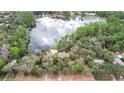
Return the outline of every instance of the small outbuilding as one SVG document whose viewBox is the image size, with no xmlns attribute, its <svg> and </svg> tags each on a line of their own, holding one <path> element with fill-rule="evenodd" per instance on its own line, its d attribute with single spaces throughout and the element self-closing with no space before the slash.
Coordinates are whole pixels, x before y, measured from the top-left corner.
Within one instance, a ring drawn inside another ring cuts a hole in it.
<svg viewBox="0 0 124 93">
<path fill-rule="evenodd" d="M 124 64 L 121 59 L 117 57 L 117 58 L 114 59 L 113 64 L 115 64 L 124 65 Z"/>
<path fill-rule="evenodd" d="M 94 59 L 94 63 L 100 64 L 104 64 L 104 60 L 100 59 Z"/>
</svg>

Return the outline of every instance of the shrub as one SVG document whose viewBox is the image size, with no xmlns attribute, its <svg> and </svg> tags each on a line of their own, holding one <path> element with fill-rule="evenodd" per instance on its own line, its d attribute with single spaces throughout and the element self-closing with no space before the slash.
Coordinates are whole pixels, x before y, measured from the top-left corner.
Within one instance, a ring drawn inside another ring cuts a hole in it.
<svg viewBox="0 0 124 93">
<path fill-rule="evenodd" d="M 114 15 L 110 15 L 107 19 L 108 22 L 119 22 L 120 19 Z"/>
<path fill-rule="evenodd" d="M 10 46 L 19 48 L 20 50 L 20 55 L 23 56 L 28 53 L 28 44 L 29 36 L 27 34 L 27 29 L 23 26 L 17 26 L 17 27 L 15 31 L 16 32 L 11 33 L 11 35 L 7 37 L 7 43 L 11 44 L 10 45 Z"/>
<path fill-rule="evenodd" d="M 82 11 L 81 13 L 81 17 L 82 17 L 86 16 L 85 12 Z"/>
<path fill-rule="evenodd" d="M 116 52 L 119 51 L 120 51 L 120 46 L 115 44 L 115 45 L 112 46 L 112 51 Z"/>
<path fill-rule="evenodd" d="M 10 54 L 12 59 L 18 59 L 20 56 L 20 49 L 16 47 L 11 47 L 10 50 Z"/>
<path fill-rule="evenodd" d="M 75 46 L 71 48 L 71 52 L 78 53 L 80 49 L 78 45 L 75 45 Z"/>
<path fill-rule="evenodd" d="M 74 60 L 80 57 L 79 55 L 74 53 L 70 52 L 70 57 L 68 57 L 72 60 Z"/>
<path fill-rule="evenodd" d="M 26 64 L 21 64 L 19 68 L 19 71 L 25 73 L 23 74 L 27 76 L 31 73 L 31 69 L 30 65 Z"/>
<path fill-rule="evenodd" d="M 87 64 L 93 62 L 93 58 L 89 55 L 85 57 L 84 60 L 85 64 Z"/>
<path fill-rule="evenodd" d="M 24 56 L 21 60 L 21 61 L 19 65 L 19 71 L 23 72 L 25 75 L 29 75 L 30 74 L 33 67 L 38 60 L 39 62 L 39 60 L 38 56 L 34 55 L 27 55 L 29 56 Z"/>
<path fill-rule="evenodd" d="M 33 55 L 24 56 L 21 60 L 22 62 L 30 65 L 34 65 L 38 60 L 39 62 L 39 57 L 36 55 L 31 54 Z"/>
<path fill-rule="evenodd" d="M 66 64 L 63 60 L 59 59 L 57 65 L 59 65 L 60 72 L 66 65 Z"/>
<path fill-rule="evenodd" d="M 103 61 L 104 60 L 108 63 L 112 64 L 114 60 L 114 54 L 113 56 L 110 52 L 106 52 L 103 57 Z"/>
<path fill-rule="evenodd" d="M 3 67 L 2 72 L 5 73 L 10 73 L 15 75 L 18 71 L 19 66 L 17 62 L 19 60 L 15 61 L 17 60 L 12 60 L 12 61 Z"/>
<path fill-rule="evenodd" d="M 63 12 L 64 16 L 66 16 L 68 19 L 71 15 L 71 13 L 67 11 L 65 11 Z"/>
<path fill-rule="evenodd" d="M 70 72 L 71 72 L 69 67 L 64 67 L 62 72 L 65 74 L 70 74 Z"/>
<path fill-rule="evenodd" d="M 103 50 L 100 50 L 98 55 L 96 56 L 101 59 L 102 59 L 107 63 L 113 63 L 114 59 L 114 55 L 111 53 L 113 52 L 111 52 L 106 49 L 101 49 Z"/>
<path fill-rule="evenodd" d="M 5 64 L 5 61 L 0 59 L 0 71 L 2 69 Z"/>
<path fill-rule="evenodd" d="M 95 78 L 95 79 L 100 80 L 112 80 L 111 74 L 112 76 L 112 74 L 115 75 L 119 73 L 123 73 L 124 71 L 124 70 L 123 66 L 119 65 L 108 64 L 100 65 L 95 65 L 95 64 L 91 67 L 93 68 L 90 68 Z"/>
<path fill-rule="evenodd" d="M 39 77 L 43 72 L 43 69 L 42 68 L 38 66 L 34 66 L 31 72 L 31 74 Z"/>
<path fill-rule="evenodd" d="M 124 72 L 124 67 L 120 65 L 107 64 L 105 65 L 104 66 L 105 72 L 109 72 L 110 73 L 115 74 L 119 73 Z"/>
<path fill-rule="evenodd" d="M 87 56 L 89 55 L 94 58 L 96 55 L 96 53 L 91 50 L 83 49 L 81 49 L 80 52 L 82 55 Z"/>
<path fill-rule="evenodd" d="M 42 59 L 41 59 L 37 61 L 36 60 L 35 65 L 42 65 L 43 61 L 42 63 Z"/>
<path fill-rule="evenodd" d="M 90 74 L 90 68 L 86 67 L 88 66 L 83 66 L 83 69 L 82 74 L 86 75 Z"/>
<path fill-rule="evenodd" d="M 58 72 L 58 68 L 56 64 L 54 65 L 53 65 L 49 67 L 46 69 L 45 68 L 46 72 L 54 74 L 56 74 L 57 76 Z"/>
<path fill-rule="evenodd" d="M 18 13 L 18 23 L 22 25 L 26 25 L 26 27 L 30 27 L 33 23 L 35 19 L 35 17 L 33 13 L 34 12 L 22 12 Z"/>
<path fill-rule="evenodd" d="M 95 64 L 91 66 L 93 67 L 91 68 L 90 68 L 93 75 L 96 80 L 111 80 L 111 73 L 107 72 L 109 71 L 105 72 L 104 65 Z"/>
<path fill-rule="evenodd" d="M 74 74 L 82 72 L 83 68 L 81 64 L 75 64 L 71 66 L 71 72 Z"/>
<path fill-rule="evenodd" d="M 124 62 L 124 56 L 121 60 Z"/>
<path fill-rule="evenodd" d="M 94 62 L 90 62 L 87 64 L 90 69 L 92 69 L 96 64 Z"/>
<path fill-rule="evenodd" d="M 7 73 L 12 73 L 13 71 L 13 66 L 10 64 L 8 64 L 4 66 L 2 70 L 2 72 Z"/>
</svg>

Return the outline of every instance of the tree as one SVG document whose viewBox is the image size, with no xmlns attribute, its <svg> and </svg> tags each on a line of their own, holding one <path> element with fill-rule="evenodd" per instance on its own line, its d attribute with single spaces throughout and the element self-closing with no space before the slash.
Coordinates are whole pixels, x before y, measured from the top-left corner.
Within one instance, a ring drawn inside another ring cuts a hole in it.
<svg viewBox="0 0 124 93">
<path fill-rule="evenodd" d="M 111 15 L 107 18 L 107 22 L 120 22 L 120 21 L 119 17 L 114 16 L 116 15 Z"/>
<path fill-rule="evenodd" d="M 0 60 L 0 72 L 1 70 L 4 66 L 5 65 L 5 61 L 1 59 Z"/>
<path fill-rule="evenodd" d="M 14 63 L 16 64 L 12 64 L 12 63 L 13 62 L 9 63 L 3 67 L 2 72 L 5 73 L 15 74 L 16 73 L 18 68 L 18 64 Z"/>
<path fill-rule="evenodd" d="M 85 12 L 81 12 L 81 17 L 82 17 L 86 16 Z"/>
<path fill-rule="evenodd" d="M 38 66 L 34 66 L 31 72 L 32 74 L 39 77 L 39 75 L 40 77 L 43 72 L 43 69 L 42 68 Z"/>
<path fill-rule="evenodd" d="M 29 27 L 33 25 L 34 25 L 35 17 L 33 13 L 34 12 L 28 12 L 30 11 L 26 12 L 22 12 L 18 13 L 17 20 L 17 22 L 21 25 L 28 27 Z"/>
<path fill-rule="evenodd" d="M 104 53 L 103 59 L 108 63 L 112 64 L 114 60 L 114 57 L 111 52 L 107 51 L 109 52 Z"/>
<path fill-rule="evenodd" d="M 112 51 L 116 52 L 120 51 L 120 46 L 116 44 L 112 46 Z"/>
<path fill-rule="evenodd" d="M 85 49 L 82 48 L 79 53 L 80 53 L 84 56 L 88 56 L 88 55 L 92 57 L 93 58 L 95 58 L 96 54 L 96 53 L 91 50 Z"/>
<path fill-rule="evenodd" d="M 20 49 L 16 47 L 11 47 L 10 50 L 10 54 L 12 59 L 18 59 L 20 56 Z"/>
<path fill-rule="evenodd" d="M 107 18 L 110 16 L 114 15 L 114 16 L 119 18 L 122 19 L 124 18 L 124 12 L 120 11 L 122 12 L 119 12 L 115 11 L 117 12 L 113 11 L 101 11 L 103 12 L 99 11 L 97 12 L 96 12 L 98 16 L 104 17 Z"/>
<path fill-rule="evenodd" d="M 84 59 L 85 64 L 88 64 L 93 62 L 94 61 L 92 57 L 89 55 L 87 55 Z"/>
<path fill-rule="evenodd" d="M 69 18 L 71 15 L 71 13 L 67 11 L 65 11 L 63 12 L 64 16 L 66 16 L 69 20 Z"/>
<path fill-rule="evenodd" d="M 73 74 L 80 73 L 82 72 L 83 68 L 81 64 L 75 64 L 71 66 L 71 71 Z"/>
<path fill-rule="evenodd" d="M 11 45 L 9 46 L 16 47 L 20 48 L 20 52 L 22 53 L 20 53 L 22 57 L 23 56 L 28 53 L 28 42 L 29 38 L 27 34 L 28 34 L 27 31 L 27 29 L 26 28 L 22 26 L 18 26 L 17 29 L 18 30 L 13 33 L 11 34 L 13 35 L 9 36 L 8 35 L 7 42 Z"/>
<path fill-rule="evenodd" d="M 25 75 L 29 75 L 31 72 L 36 62 L 39 61 L 39 57 L 36 55 L 27 55 L 29 56 L 25 56 L 21 58 L 21 63 L 20 61 L 18 70 L 20 73 L 20 71 L 24 73 Z"/>
</svg>

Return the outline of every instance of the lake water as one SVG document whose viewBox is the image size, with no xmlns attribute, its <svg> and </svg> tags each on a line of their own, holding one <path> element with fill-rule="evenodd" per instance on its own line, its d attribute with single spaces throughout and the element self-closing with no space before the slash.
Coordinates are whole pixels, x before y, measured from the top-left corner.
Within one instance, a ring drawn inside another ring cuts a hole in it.
<svg viewBox="0 0 124 93">
<path fill-rule="evenodd" d="M 31 48 L 30 52 L 33 53 L 31 52 L 35 53 L 41 51 L 41 50 L 46 48 L 50 48 L 54 47 L 58 40 L 62 39 L 60 38 L 66 35 L 68 35 L 74 32 L 78 27 L 83 26 L 86 24 L 93 23 L 101 20 L 99 18 L 91 19 L 83 19 L 82 21 L 82 19 L 78 17 L 74 20 L 71 19 L 70 21 L 58 19 L 54 19 L 46 17 L 42 17 L 44 18 L 38 18 L 36 21 L 36 27 L 31 30 L 30 35 L 31 39 L 30 37 L 30 44 Z"/>
</svg>

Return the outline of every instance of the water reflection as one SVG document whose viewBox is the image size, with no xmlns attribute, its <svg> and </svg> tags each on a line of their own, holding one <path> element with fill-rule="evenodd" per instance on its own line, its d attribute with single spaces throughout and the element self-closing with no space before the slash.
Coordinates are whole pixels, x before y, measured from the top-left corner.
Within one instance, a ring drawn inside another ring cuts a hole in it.
<svg viewBox="0 0 124 93">
<path fill-rule="evenodd" d="M 31 30 L 30 35 L 31 39 L 30 42 L 31 48 L 31 52 L 36 52 L 40 51 L 45 48 L 49 48 L 54 47 L 54 46 L 59 39 L 63 36 L 68 35 L 72 33 L 79 27 L 92 22 L 92 23 L 100 20 L 98 19 L 100 18 L 92 19 L 84 19 L 77 17 L 75 20 L 71 19 L 70 21 L 66 20 L 56 19 L 45 17 L 41 18 L 38 18 L 36 23 L 36 27 Z"/>
</svg>

